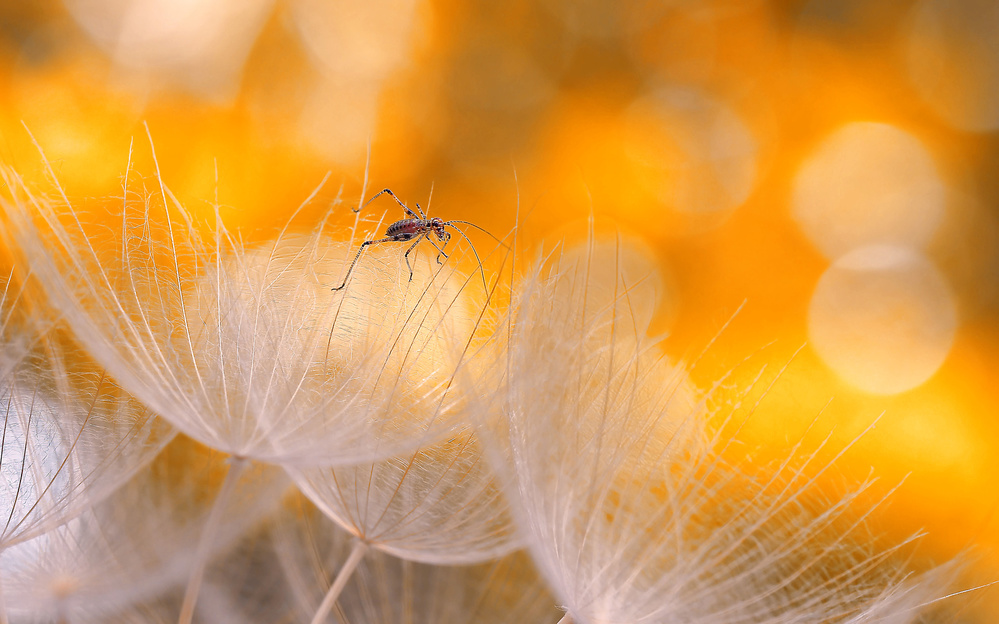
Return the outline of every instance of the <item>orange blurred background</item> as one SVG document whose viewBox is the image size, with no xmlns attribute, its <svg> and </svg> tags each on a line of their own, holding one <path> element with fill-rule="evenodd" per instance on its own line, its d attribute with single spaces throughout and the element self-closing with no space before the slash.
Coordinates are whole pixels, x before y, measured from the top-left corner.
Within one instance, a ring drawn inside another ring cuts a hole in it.
<svg viewBox="0 0 999 624">
<path fill-rule="evenodd" d="M 999 579 L 999 393 L 995 388 L 999 364 L 999 5 L 989 0 L 662 1 L 657 3 L 563 0 L 506 3 L 398 0 L 353 3 L 318 0 L 8 0 L 0 4 L 0 160 L 43 185 L 41 161 L 22 122 L 45 151 L 69 196 L 83 201 L 119 195 L 132 139 L 134 168 L 152 185 L 155 173 L 143 123 L 148 123 L 164 180 L 194 214 L 210 215 L 216 193 L 229 227 L 262 232 L 282 223 L 330 170 L 333 174 L 314 204 L 319 212 L 339 195 L 351 206 L 360 199 L 370 141 L 367 194 L 388 186 L 407 202 L 430 202 L 433 215 L 473 221 L 501 237 L 520 219 L 518 239 L 524 249 L 584 239 L 591 213 L 601 236 L 616 233 L 655 262 L 662 298 L 654 329 L 670 335 L 665 347 L 677 358 L 693 358 L 744 304 L 693 373 L 705 387 L 750 356 L 753 364 L 738 368 L 731 384 L 742 387 L 765 365 L 782 374 L 742 430 L 739 452 L 755 463 L 782 457 L 818 416 L 811 437 L 833 432 L 832 448 L 841 448 L 883 415 L 835 466 L 853 481 L 872 472 L 890 486 L 906 479 L 883 514 L 896 538 L 924 528 L 923 555 L 940 562 L 969 547 L 978 560 L 976 583 Z M 983 591 L 973 609 L 982 622 L 999 613 L 999 592 Z"/>
</svg>

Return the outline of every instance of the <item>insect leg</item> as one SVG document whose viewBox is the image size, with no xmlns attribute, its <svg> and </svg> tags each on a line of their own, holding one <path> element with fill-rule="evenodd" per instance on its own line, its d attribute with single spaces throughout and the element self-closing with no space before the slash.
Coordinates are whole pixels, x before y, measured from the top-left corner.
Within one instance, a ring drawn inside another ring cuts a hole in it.
<svg viewBox="0 0 999 624">
<path fill-rule="evenodd" d="M 407 215 L 412 218 L 422 218 L 415 213 L 398 198 L 391 190 L 386 188 L 374 195 L 363 205 L 359 208 L 351 210 L 356 213 L 359 212 L 377 198 L 383 194 L 389 194 L 403 209 Z"/>
<path fill-rule="evenodd" d="M 448 239 L 449 241 L 449 234 L 445 232 L 445 234 L 448 238 L 446 238 L 444 244 L 439 246 L 435 240 L 430 236 L 431 232 L 427 232 L 425 236 L 428 241 L 439 251 L 437 258 L 437 263 L 441 265 L 440 257 L 448 258 L 448 254 L 444 252 L 443 246 L 446 246 Z"/>
<path fill-rule="evenodd" d="M 446 259 L 449 257 L 447 253 L 444 252 L 444 250 L 450 241 L 451 237 L 450 233 L 445 231 L 445 238 L 443 242 L 440 246 L 428 236 L 428 240 L 438 249 L 439 253 L 437 257 L 437 263 L 441 265 L 443 264 L 440 259 L 442 255 Z"/>
<path fill-rule="evenodd" d="M 330 289 L 333 291 L 338 291 L 342 289 L 346 286 L 347 281 L 360 257 L 365 248 L 369 245 L 387 242 L 391 242 L 395 240 L 392 236 L 387 238 L 364 241 L 360 246 L 340 286 Z"/>
<path fill-rule="evenodd" d="M 413 272 L 408 256 L 423 239 L 428 237 L 428 233 L 424 233 L 416 238 L 415 242 L 408 248 L 404 255 L 405 260 L 410 273 L 409 281 L 412 281 L 413 277 Z"/>
</svg>

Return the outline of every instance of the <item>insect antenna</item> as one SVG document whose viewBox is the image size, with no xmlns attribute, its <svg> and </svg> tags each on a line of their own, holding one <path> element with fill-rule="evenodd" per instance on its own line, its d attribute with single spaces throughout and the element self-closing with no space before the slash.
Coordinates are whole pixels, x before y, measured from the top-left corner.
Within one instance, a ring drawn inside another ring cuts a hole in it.
<svg viewBox="0 0 999 624">
<path fill-rule="evenodd" d="M 473 227 L 487 234 L 506 249 L 510 250 L 510 247 L 497 237 L 487 230 L 469 221 L 457 220 L 450 220 L 444 223 L 446 225 L 452 226 L 454 230 L 462 231 L 452 225 L 452 224 L 457 223 L 468 225 Z"/>
<path fill-rule="evenodd" d="M 451 225 L 450 227 L 457 232 L 462 235 L 469 244 L 478 262 L 483 283 L 484 291 L 488 294 L 488 288 L 485 277 L 482 263 L 472 242 L 464 232 L 455 226 Z"/>
<path fill-rule="evenodd" d="M 504 247 L 509 250 L 511 248 L 495 236 L 483 228 L 467 221 L 452 220 L 444 223 L 444 225 L 448 226 L 457 232 L 468 242 L 479 265 L 480 272 L 482 279 L 485 292 L 488 296 L 489 291 L 484 272 L 483 265 L 475 247 L 470 238 L 459 228 L 453 225 L 455 223 L 460 223 L 472 226 L 486 233 Z"/>
</svg>

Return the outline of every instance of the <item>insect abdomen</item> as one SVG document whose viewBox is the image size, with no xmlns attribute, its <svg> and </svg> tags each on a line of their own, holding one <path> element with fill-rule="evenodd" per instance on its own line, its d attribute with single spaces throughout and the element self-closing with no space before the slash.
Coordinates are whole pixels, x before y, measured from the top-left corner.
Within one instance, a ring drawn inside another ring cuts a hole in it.
<svg viewBox="0 0 999 624">
<path fill-rule="evenodd" d="M 387 237 L 397 238 L 399 240 L 407 240 L 420 233 L 426 229 L 421 219 L 405 219 L 396 222 L 388 226 L 386 233 Z"/>
</svg>

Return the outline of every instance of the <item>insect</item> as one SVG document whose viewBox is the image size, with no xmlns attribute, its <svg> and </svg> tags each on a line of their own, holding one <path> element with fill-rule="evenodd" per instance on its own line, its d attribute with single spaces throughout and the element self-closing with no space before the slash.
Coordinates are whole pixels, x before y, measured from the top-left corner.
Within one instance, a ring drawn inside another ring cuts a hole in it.
<svg viewBox="0 0 999 624">
<path fill-rule="evenodd" d="M 448 259 L 448 254 L 444 251 L 453 236 L 444 228 L 451 228 L 460 234 L 469 244 L 478 263 L 484 289 L 489 293 L 481 260 L 473 244 L 466 234 L 453 224 L 464 224 L 480 230 L 490 236 L 500 244 L 509 249 L 502 241 L 486 230 L 468 221 L 456 220 L 445 221 L 438 217 L 428 218 L 418 204 L 415 213 L 390 190 L 386 188 L 373 196 L 359 208 L 353 210 L 356 214 L 381 195 L 388 194 L 402 207 L 407 217 L 390 224 L 386 230 L 384 238 L 364 241 L 359 248 L 340 286 L 335 287 L 330 290 L 338 291 L 344 288 L 353 270 L 365 248 L 370 245 L 392 242 L 404 242 L 416 239 L 403 254 L 410 274 L 409 281 L 413 280 L 413 272 L 409 259 L 410 254 L 422 240 L 428 240 L 439 252 L 436 259 L 438 264 L 442 265 L 441 257 Z M 436 242 L 431 236 L 436 236 Z"/>
</svg>

